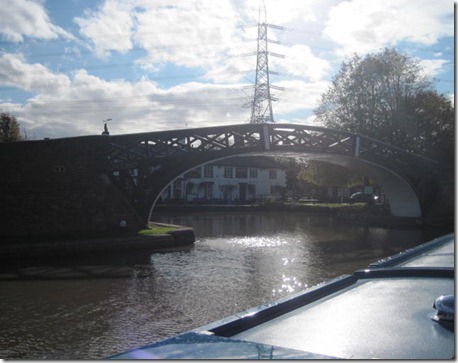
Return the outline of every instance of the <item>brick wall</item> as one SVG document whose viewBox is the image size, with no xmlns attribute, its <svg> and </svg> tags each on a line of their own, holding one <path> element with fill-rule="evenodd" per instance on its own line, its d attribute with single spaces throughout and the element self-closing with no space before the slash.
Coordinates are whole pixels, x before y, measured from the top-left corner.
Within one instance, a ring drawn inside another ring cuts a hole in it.
<svg viewBox="0 0 458 363">
<path fill-rule="evenodd" d="M 108 176 L 106 149 L 108 144 L 108 136 L 91 136 L 50 140 L 20 142 L 8 144 L 0 144 L 0 236 L 19 236 L 30 237 L 72 235 L 76 237 L 119 233 L 119 220 L 126 220 L 128 229 L 138 229 L 143 227 L 146 221 L 142 221 Z"/>
</svg>

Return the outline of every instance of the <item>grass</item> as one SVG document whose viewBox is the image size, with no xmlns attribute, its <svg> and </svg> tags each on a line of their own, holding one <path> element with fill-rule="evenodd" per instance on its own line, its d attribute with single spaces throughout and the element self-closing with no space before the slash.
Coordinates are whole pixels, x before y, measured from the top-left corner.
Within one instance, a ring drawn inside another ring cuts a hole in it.
<svg viewBox="0 0 458 363">
<path fill-rule="evenodd" d="M 141 235 L 161 235 L 166 234 L 171 231 L 177 230 L 179 228 L 175 227 L 165 226 L 151 225 L 149 228 L 140 230 L 140 231 L 136 232 Z"/>
<path fill-rule="evenodd" d="M 367 207 L 367 203 L 355 203 L 351 204 L 347 203 L 320 203 L 298 202 L 294 202 L 292 203 L 288 202 L 287 205 L 295 205 L 311 207 L 320 208 L 334 208 L 332 209 L 338 208 L 343 209 L 341 208 L 354 209 L 362 209 Z"/>
</svg>

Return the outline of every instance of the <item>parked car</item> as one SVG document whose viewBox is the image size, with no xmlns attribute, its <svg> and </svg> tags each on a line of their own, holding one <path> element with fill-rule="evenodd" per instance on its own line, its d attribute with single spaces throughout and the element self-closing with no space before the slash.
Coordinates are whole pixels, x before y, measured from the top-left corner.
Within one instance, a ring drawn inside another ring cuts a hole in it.
<svg viewBox="0 0 458 363">
<path fill-rule="evenodd" d="M 350 196 L 350 203 L 366 202 L 367 203 L 373 204 L 377 201 L 379 197 L 373 194 L 366 194 L 362 192 L 356 192 Z"/>
</svg>

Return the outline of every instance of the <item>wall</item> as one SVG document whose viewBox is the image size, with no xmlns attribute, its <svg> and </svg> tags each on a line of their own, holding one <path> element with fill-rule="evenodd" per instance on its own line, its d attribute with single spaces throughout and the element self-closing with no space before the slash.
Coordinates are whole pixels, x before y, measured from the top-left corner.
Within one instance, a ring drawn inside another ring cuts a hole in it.
<svg viewBox="0 0 458 363">
<path fill-rule="evenodd" d="M 114 234 L 119 232 L 119 222 L 122 218 L 127 221 L 127 230 L 140 229 L 144 224 L 121 193 L 112 183 L 108 175 L 106 149 L 108 144 L 106 136 L 83 137 L 49 140 L 20 142 L 8 144 L 0 144 L 0 165 L 1 169 L 0 180 L 0 236 L 7 236 L 35 238 L 66 236 L 67 237 L 82 237 L 96 235 Z"/>
</svg>

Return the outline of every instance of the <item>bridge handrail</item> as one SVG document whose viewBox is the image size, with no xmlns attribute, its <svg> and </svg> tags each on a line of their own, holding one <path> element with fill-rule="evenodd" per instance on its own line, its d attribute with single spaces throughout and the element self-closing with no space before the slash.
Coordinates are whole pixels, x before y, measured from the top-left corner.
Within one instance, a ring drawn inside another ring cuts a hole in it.
<svg viewBox="0 0 458 363">
<path fill-rule="evenodd" d="M 439 162 L 433 159 L 420 155 L 408 151 L 396 146 L 387 143 L 359 133 L 355 133 L 350 131 L 328 128 L 319 126 L 306 125 L 294 124 L 269 124 L 276 128 L 285 128 L 285 126 L 290 126 L 298 128 L 303 128 L 309 130 L 324 132 L 329 132 L 355 137 L 360 137 L 361 140 L 367 140 L 375 144 L 387 147 L 400 153 L 414 157 L 419 158 L 431 163 L 438 164 Z"/>
<path fill-rule="evenodd" d="M 204 130 L 208 130 L 208 133 L 216 131 L 220 132 L 226 130 L 233 130 L 234 128 L 241 129 L 251 129 L 255 126 L 259 126 L 260 124 L 252 125 L 254 124 L 237 124 L 235 125 L 209 126 L 210 127 L 196 128 L 179 129 L 171 130 L 166 130 L 149 132 L 135 133 L 119 135 L 110 135 L 109 137 L 114 140 L 118 139 L 122 139 L 131 138 L 140 140 L 145 138 L 145 136 L 152 135 L 168 135 L 175 136 L 191 134 L 193 132 Z"/>
<path fill-rule="evenodd" d="M 186 155 L 186 153 L 195 153 L 228 149 L 248 148 L 263 150 L 275 149 L 279 150 L 293 147 L 306 147 L 310 151 L 346 154 L 354 157 L 372 160 L 384 160 L 391 165 L 398 162 L 401 168 L 405 167 L 422 169 L 429 168 L 436 169 L 440 162 L 430 158 L 410 152 L 376 139 L 356 133 L 344 130 L 332 129 L 320 126 L 279 123 L 264 123 L 262 124 L 243 124 L 216 126 L 200 128 L 173 130 L 110 136 L 113 153 L 111 158 L 112 162 L 120 165 L 126 162 L 152 157 L 156 152 L 159 157 L 168 157 L 174 154 Z M 306 133 L 300 133 L 296 131 L 303 131 Z"/>
<path fill-rule="evenodd" d="M 299 124 L 284 124 L 277 123 L 273 124 L 267 124 L 275 128 L 287 128 L 288 126 L 298 128 L 305 128 L 308 130 L 327 132 L 331 131 L 332 132 L 342 134 L 348 136 L 354 136 L 359 135 L 352 132 L 344 130 L 333 129 L 320 126 L 305 125 Z"/>
<path fill-rule="evenodd" d="M 308 131 L 316 131 L 324 133 L 330 133 L 350 137 L 354 142 L 358 138 L 360 139 L 358 152 L 361 151 L 361 146 L 369 144 L 375 145 L 378 148 L 384 148 L 396 154 L 398 158 L 415 160 L 417 164 L 422 162 L 431 165 L 438 166 L 439 162 L 433 159 L 407 151 L 401 148 L 373 138 L 361 134 L 343 130 L 333 129 L 317 126 L 293 124 L 268 124 L 273 129 L 302 129 Z"/>
<path fill-rule="evenodd" d="M 402 154 L 404 154 L 418 159 L 422 159 L 427 162 L 435 164 L 439 164 L 440 163 L 436 160 L 432 159 L 422 155 L 416 154 L 412 152 L 405 150 L 401 148 L 384 142 L 370 137 L 359 134 L 354 134 L 360 137 L 362 139 L 371 141 L 372 143 L 380 145 L 385 146 Z"/>
</svg>

